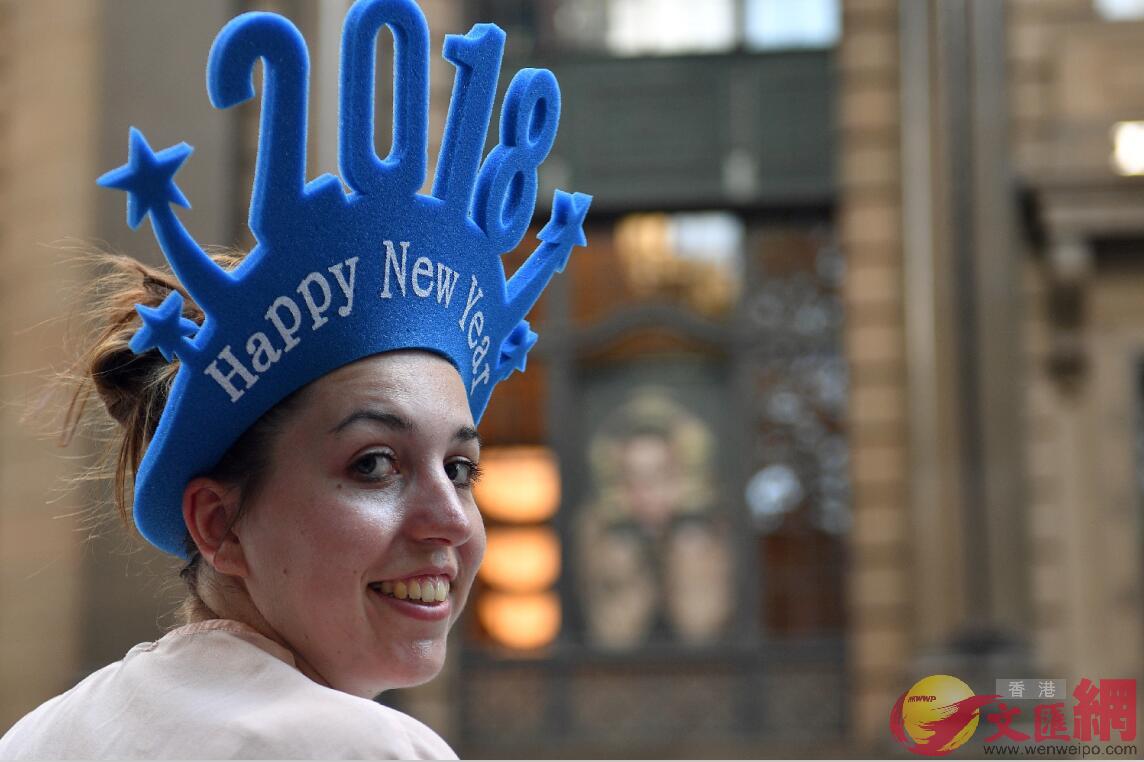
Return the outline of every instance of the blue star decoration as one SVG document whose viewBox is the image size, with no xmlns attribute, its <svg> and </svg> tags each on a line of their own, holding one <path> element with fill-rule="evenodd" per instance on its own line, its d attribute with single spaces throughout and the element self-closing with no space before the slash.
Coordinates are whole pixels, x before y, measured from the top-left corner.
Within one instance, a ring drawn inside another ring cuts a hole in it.
<svg viewBox="0 0 1144 762">
<path fill-rule="evenodd" d="M 139 130 L 133 127 L 130 130 L 129 158 L 126 164 L 101 176 L 96 182 L 101 186 L 122 190 L 128 192 L 127 223 L 133 229 L 137 228 L 145 216 L 155 210 L 166 208 L 171 202 L 189 209 L 189 201 L 174 183 L 173 176 L 193 150 L 184 142 L 155 153 Z"/>
<path fill-rule="evenodd" d="M 583 223 L 590 206 L 591 197 L 586 194 L 556 191 L 551 216 L 549 221 L 536 237 L 543 242 L 555 245 L 567 245 L 567 249 L 556 270 L 562 273 L 573 247 L 588 245 L 583 229 Z"/>
<path fill-rule="evenodd" d="M 143 325 L 133 336 L 129 343 L 130 349 L 138 355 L 157 347 L 165 359 L 170 363 L 176 354 L 182 361 L 194 353 L 194 346 L 186 337 L 196 333 L 200 326 L 191 320 L 182 316 L 183 299 L 179 291 L 172 291 L 165 299 L 158 308 L 151 308 L 144 305 L 136 305 L 136 309 L 143 321 Z"/>
<path fill-rule="evenodd" d="M 524 372 L 526 366 L 527 354 L 538 339 L 538 335 L 530 329 L 529 321 L 523 320 L 517 324 L 503 343 L 500 352 L 500 367 L 511 368 Z"/>
</svg>

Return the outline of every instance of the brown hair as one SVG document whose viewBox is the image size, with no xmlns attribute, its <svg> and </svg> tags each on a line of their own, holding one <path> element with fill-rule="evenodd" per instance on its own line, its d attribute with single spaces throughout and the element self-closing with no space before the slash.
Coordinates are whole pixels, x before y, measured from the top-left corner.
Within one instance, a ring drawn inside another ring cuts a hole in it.
<svg viewBox="0 0 1144 762">
<path fill-rule="evenodd" d="M 103 447 L 98 463 L 80 479 L 114 478 L 113 502 L 121 522 L 133 533 L 137 533 L 131 514 L 135 474 L 155 432 L 180 364 L 177 359 L 168 363 L 156 348 L 136 356 L 128 344 L 141 323 L 135 305 L 157 306 L 175 289 L 184 297 L 183 316 L 201 324 L 205 315 L 169 270 L 151 267 L 130 257 L 98 250 L 80 250 L 76 259 L 80 265 L 95 271 L 77 300 L 79 321 L 88 333 L 79 343 L 79 353 L 71 368 L 58 378 L 56 387 L 65 389 L 69 398 L 58 435 L 60 447 L 67 446 L 81 429 L 92 432 Z M 262 486 L 269 469 L 274 437 L 301 399 L 301 389 L 268 411 L 231 446 L 208 476 L 240 490 L 239 510 L 231 524 L 240 519 Z M 188 589 L 177 616 L 184 622 L 210 615 L 198 592 L 203 559 L 188 532 L 185 541 L 185 555 L 189 559 L 179 572 Z M 230 249 L 211 249 L 208 253 L 223 269 L 231 270 L 243 260 L 245 253 Z M 98 395 L 106 412 L 117 425 L 108 426 L 105 415 L 87 406 L 93 395 Z"/>
</svg>

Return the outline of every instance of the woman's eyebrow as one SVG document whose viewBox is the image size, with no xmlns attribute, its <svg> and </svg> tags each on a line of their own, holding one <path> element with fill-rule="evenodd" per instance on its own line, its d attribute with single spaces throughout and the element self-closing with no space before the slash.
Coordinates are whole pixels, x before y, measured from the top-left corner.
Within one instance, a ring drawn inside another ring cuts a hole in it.
<svg viewBox="0 0 1144 762">
<path fill-rule="evenodd" d="M 373 421 L 392 429 L 405 433 L 415 432 L 416 427 L 413 422 L 397 414 L 381 411 L 364 409 L 356 411 L 348 416 L 327 433 L 336 434 L 354 423 L 362 420 Z M 453 437 L 454 441 L 466 442 L 475 441 L 480 447 L 480 438 L 476 429 L 471 426 L 463 426 L 456 431 Z"/>
<path fill-rule="evenodd" d="M 466 442 L 475 440 L 479 448 L 481 444 L 480 438 L 476 428 L 469 426 L 463 426 L 455 432 L 453 439 L 456 441 Z"/>
<path fill-rule="evenodd" d="M 356 422 L 362 420 L 373 421 L 392 429 L 403 432 L 411 432 L 416 428 L 411 421 L 396 414 L 387 412 L 363 409 L 356 411 L 348 416 L 327 433 L 335 434 Z"/>
</svg>

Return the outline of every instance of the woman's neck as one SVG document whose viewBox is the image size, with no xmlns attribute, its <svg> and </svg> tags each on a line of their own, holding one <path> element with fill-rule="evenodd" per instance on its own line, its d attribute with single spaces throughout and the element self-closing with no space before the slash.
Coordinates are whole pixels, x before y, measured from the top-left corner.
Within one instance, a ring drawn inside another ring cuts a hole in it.
<svg viewBox="0 0 1144 762">
<path fill-rule="evenodd" d="M 227 619 L 241 622 L 251 627 L 264 636 L 287 649 L 293 656 L 295 664 L 300 671 L 318 684 L 328 687 L 333 687 L 320 673 L 269 624 L 254 604 L 241 581 L 230 577 L 222 577 L 209 573 L 200 577 L 190 600 L 184 603 L 181 616 L 187 624 L 215 619 Z"/>
</svg>

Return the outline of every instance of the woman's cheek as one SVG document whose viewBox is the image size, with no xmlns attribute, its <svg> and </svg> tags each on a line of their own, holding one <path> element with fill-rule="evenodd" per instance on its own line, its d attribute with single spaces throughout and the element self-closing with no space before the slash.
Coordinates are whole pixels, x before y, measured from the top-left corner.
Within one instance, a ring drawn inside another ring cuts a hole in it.
<svg viewBox="0 0 1144 762">
<path fill-rule="evenodd" d="M 464 566 L 467 576 L 466 595 L 471 587 L 484 556 L 487 541 L 486 532 L 482 517 L 474 504 L 474 532 L 473 536 L 463 549 Z"/>
<path fill-rule="evenodd" d="M 334 494 L 321 501 L 310 514 L 317 525 L 315 531 L 323 531 L 341 541 L 347 541 L 351 546 L 362 541 L 375 541 L 378 536 L 391 532 L 392 514 L 383 495 L 354 489 L 351 485 L 346 484 L 339 488 L 335 488 Z"/>
<path fill-rule="evenodd" d="M 485 552 L 487 541 L 487 537 L 486 528 L 483 520 L 483 516 L 474 503 L 473 507 L 475 531 L 474 539 L 477 544 L 475 551 L 475 557 L 474 566 L 479 566 L 483 559 Z"/>
</svg>

